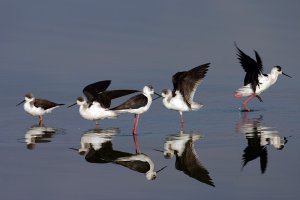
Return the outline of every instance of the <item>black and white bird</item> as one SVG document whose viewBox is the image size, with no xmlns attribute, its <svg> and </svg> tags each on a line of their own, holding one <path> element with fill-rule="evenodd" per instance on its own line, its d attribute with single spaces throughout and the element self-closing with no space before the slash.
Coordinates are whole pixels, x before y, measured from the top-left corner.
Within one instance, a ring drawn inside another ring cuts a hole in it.
<svg viewBox="0 0 300 200">
<path fill-rule="evenodd" d="M 166 167 L 164 167 L 157 171 L 155 171 L 154 163 L 148 155 L 141 153 L 139 154 L 133 154 L 129 156 L 117 158 L 114 162 L 125 167 L 138 172 L 143 173 L 146 175 L 147 180 L 152 180 L 156 179 L 158 173 L 164 169 Z"/>
<path fill-rule="evenodd" d="M 261 173 L 265 173 L 267 168 L 268 160 L 268 152 L 267 145 L 273 146 L 276 150 L 283 150 L 287 142 L 287 138 L 280 136 L 278 131 L 271 127 L 264 125 L 262 115 L 258 118 L 254 118 L 248 119 L 248 113 L 244 113 L 242 119 L 236 124 L 237 131 L 245 135 L 245 137 L 247 140 L 247 146 L 244 150 L 244 153 L 242 157 L 242 169 L 251 161 L 259 158 L 260 164 Z"/>
<path fill-rule="evenodd" d="M 279 66 L 274 66 L 269 74 L 264 74 L 263 71 L 263 66 L 262 61 L 258 53 L 254 50 L 255 54 L 256 60 L 253 59 L 247 55 L 235 44 L 235 45 L 237 49 L 237 54 L 239 61 L 246 73 L 244 80 L 244 86 L 240 88 L 235 91 L 234 96 L 237 98 L 248 97 L 243 103 L 243 105 L 248 112 L 251 111 L 247 105 L 247 104 L 253 97 L 257 97 L 262 103 L 262 99 L 259 95 L 266 90 L 277 81 L 278 76 L 281 74 L 291 78 L 292 77 L 288 75 L 284 73 L 283 74 L 282 68 Z"/>
<path fill-rule="evenodd" d="M 203 80 L 208 70 L 210 63 L 207 63 L 196 67 L 188 71 L 177 72 L 172 78 L 173 86 L 173 91 L 165 88 L 162 92 L 163 101 L 163 105 L 167 108 L 172 110 L 179 111 L 181 119 L 181 127 L 183 130 L 184 123 L 183 112 L 188 111 L 194 111 L 198 110 L 203 106 L 199 103 L 193 101 L 194 95 L 198 87 Z"/>
<path fill-rule="evenodd" d="M 103 81 L 99 81 L 88 85 L 82 90 L 86 98 L 82 97 L 78 97 L 76 102 L 68 107 L 78 104 L 79 106 L 79 112 L 82 117 L 87 120 L 91 120 L 96 121 L 96 126 L 100 125 L 99 124 L 99 120 L 106 119 L 112 119 L 117 117 L 118 113 L 114 111 L 109 109 L 111 105 L 111 100 L 117 98 L 137 92 L 137 90 L 106 90 L 109 86 L 111 82 L 110 80 L 105 80 Z"/>
<path fill-rule="evenodd" d="M 159 170 L 155 171 L 155 167 L 154 163 L 150 157 L 145 154 L 139 152 L 134 154 L 127 152 L 117 150 L 113 149 L 112 138 L 115 133 L 115 129 L 102 129 L 100 132 L 100 129 L 95 129 L 94 131 L 90 131 L 87 133 L 85 133 L 81 139 L 81 149 L 76 149 L 70 148 L 77 151 L 82 155 L 86 154 L 85 157 L 86 162 L 104 164 L 109 163 L 113 163 L 127 168 L 133 171 L 145 174 L 147 180 L 153 180 L 158 176 L 156 175 L 166 167 L 164 167 Z"/>
<path fill-rule="evenodd" d="M 169 159 L 175 155 L 176 159 L 175 164 L 176 169 L 183 172 L 187 175 L 201 182 L 209 185 L 214 187 L 215 186 L 212 179 L 209 174 L 208 170 L 204 167 L 198 157 L 194 147 L 194 142 L 200 139 L 202 135 L 193 133 L 194 134 L 186 134 L 181 131 L 179 134 L 173 135 L 168 136 L 165 142 L 164 147 L 164 158 Z"/>
<path fill-rule="evenodd" d="M 16 105 L 18 106 L 24 103 L 24 110 L 28 113 L 33 116 L 39 116 L 39 124 L 41 125 L 43 121 L 43 120 L 42 116 L 48 113 L 51 113 L 52 110 L 60 106 L 65 105 L 63 104 L 55 103 L 45 99 L 40 99 L 34 98 L 34 96 L 30 93 L 29 93 L 25 95 L 25 99 L 18 104 Z"/>
<path fill-rule="evenodd" d="M 115 111 L 119 113 L 130 113 L 134 114 L 133 133 L 134 134 L 136 134 L 140 114 L 141 114 L 147 111 L 150 107 L 152 103 L 152 97 L 151 95 L 155 94 L 159 96 L 162 96 L 154 92 L 154 90 L 152 86 L 148 85 L 149 86 L 144 86 L 142 93 L 134 96 L 129 99 L 123 103 L 111 109 L 113 111 Z"/>
<path fill-rule="evenodd" d="M 36 144 L 41 143 L 46 143 L 51 142 L 51 138 L 58 132 L 58 129 L 53 128 L 40 124 L 36 125 L 34 125 L 29 128 L 26 132 L 25 137 L 25 141 L 27 149 L 32 150 L 33 150 Z"/>
</svg>

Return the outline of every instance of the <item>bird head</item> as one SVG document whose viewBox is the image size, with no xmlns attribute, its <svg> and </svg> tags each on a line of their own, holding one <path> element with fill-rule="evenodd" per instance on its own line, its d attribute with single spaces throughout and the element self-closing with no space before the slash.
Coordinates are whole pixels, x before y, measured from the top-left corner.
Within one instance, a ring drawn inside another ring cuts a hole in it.
<svg viewBox="0 0 300 200">
<path fill-rule="evenodd" d="M 154 171 L 148 171 L 146 174 L 147 181 L 148 180 L 152 180 L 156 179 L 157 175 L 158 174 Z"/>
<path fill-rule="evenodd" d="M 172 95 L 172 91 L 168 89 L 166 89 L 162 90 L 162 94 L 161 92 L 162 97 L 167 98 L 165 97 L 170 97 Z"/>
<path fill-rule="evenodd" d="M 143 93 L 152 95 L 153 93 L 154 95 L 154 90 L 152 86 L 150 85 L 146 85 L 148 86 L 144 86 L 143 91 Z"/>
<path fill-rule="evenodd" d="M 292 78 L 292 77 L 284 73 L 283 72 L 281 67 L 279 66 L 274 66 L 271 72 L 271 73 L 276 74 L 282 74 L 290 78 Z"/>
<path fill-rule="evenodd" d="M 30 102 L 34 100 L 34 98 L 32 94 L 33 93 L 27 93 L 24 98 L 24 100 L 23 100 L 19 103 L 16 105 L 18 106 L 26 101 L 26 102 Z"/>
</svg>

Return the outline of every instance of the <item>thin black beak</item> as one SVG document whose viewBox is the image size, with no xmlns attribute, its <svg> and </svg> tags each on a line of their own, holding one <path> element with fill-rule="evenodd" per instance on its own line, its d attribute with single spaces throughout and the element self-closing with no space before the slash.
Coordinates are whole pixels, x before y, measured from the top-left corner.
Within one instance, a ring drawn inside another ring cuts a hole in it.
<svg viewBox="0 0 300 200">
<path fill-rule="evenodd" d="M 160 97 L 163 97 L 161 95 L 155 92 L 153 93 Z"/>
<path fill-rule="evenodd" d="M 164 151 L 157 149 L 151 149 L 158 152 L 164 153 Z"/>
<path fill-rule="evenodd" d="M 18 106 L 25 102 L 25 100 L 22 101 L 15 106 Z"/>
<path fill-rule="evenodd" d="M 76 101 L 75 103 L 67 107 L 68 108 L 69 108 L 77 104 Z"/>
<path fill-rule="evenodd" d="M 155 92 L 154 93 L 156 96 L 157 94 L 157 97 L 153 99 L 153 101 L 157 99 L 163 97 L 161 95 Z"/>
<path fill-rule="evenodd" d="M 292 77 L 284 73 L 281 73 L 284 75 L 290 78 L 292 78 Z"/>
<path fill-rule="evenodd" d="M 72 148 L 68 148 L 72 150 L 78 151 L 80 149 Z"/>
<path fill-rule="evenodd" d="M 161 170 L 156 171 L 156 173 L 158 173 L 165 169 L 167 166 L 165 166 L 160 169 Z"/>
</svg>

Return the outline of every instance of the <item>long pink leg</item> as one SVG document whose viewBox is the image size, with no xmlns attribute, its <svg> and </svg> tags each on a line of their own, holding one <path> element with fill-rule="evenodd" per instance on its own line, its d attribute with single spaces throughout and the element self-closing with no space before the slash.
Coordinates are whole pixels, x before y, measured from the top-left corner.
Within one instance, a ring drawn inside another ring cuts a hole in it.
<svg viewBox="0 0 300 200">
<path fill-rule="evenodd" d="M 135 114 L 134 117 L 134 121 L 133 134 L 136 134 L 136 132 L 138 125 L 139 118 L 139 114 Z"/>
<path fill-rule="evenodd" d="M 183 113 L 182 112 L 178 112 L 180 113 L 181 124 L 181 128 L 183 131 L 184 125 Z"/>
<path fill-rule="evenodd" d="M 138 140 L 137 139 L 137 135 L 135 134 L 133 134 L 134 145 L 136 153 L 139 154 L 140 153 L 140 149 Z"/>
<path fill-rule="evenodd" d="M 254 97 L 255 97 L 256 94 L 255 93 L 253 94 L 249 97 L 243 102 L 243 106 L 247 109 L 248 112 L 250 112 L 250 110 L 247 105 L 248 102 Z"/>
</svg>

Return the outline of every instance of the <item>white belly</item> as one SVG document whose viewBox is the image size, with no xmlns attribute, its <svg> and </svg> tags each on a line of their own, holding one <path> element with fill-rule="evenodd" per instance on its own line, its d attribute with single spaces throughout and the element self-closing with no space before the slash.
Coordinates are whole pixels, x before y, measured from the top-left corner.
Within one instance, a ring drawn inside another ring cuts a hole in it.
<svg viewBox="0 0 300 200">
<path fill-rule="evenodd" d="M 90 108 L 86 107 L 80 106 L 79 111 L 80 115 L 85 119 L 90 120 L 99 120 L 107 118 L 116 118 L 118 116 L 117 113 L 108 109 L 105 109 L 100 106 L 96 105 L 92 105 Z"/>
<path fill-rule="evenodd" d="M 51 110 L 47 111 L 46 111 L 43 109 L 39 107 L 38 108 L 32 105 L 31 106 L 29 102 L 25 102 L 27 103 L 24 103 L 24 110 L 31 115 L 36 116 L 44 115 L 46 113 L 51 112 Z"/>
</svg>

